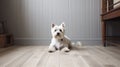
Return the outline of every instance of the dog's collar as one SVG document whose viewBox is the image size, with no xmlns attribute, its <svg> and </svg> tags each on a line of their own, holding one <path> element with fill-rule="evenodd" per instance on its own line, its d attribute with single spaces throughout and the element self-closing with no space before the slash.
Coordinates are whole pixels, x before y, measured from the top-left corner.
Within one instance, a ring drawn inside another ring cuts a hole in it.
<svg viewBox="0 0 120 67">
<path fill-rule="evenodd" d="M 63 39 L 59 39 L 62 41 L 63 41 Z"/>
</svg>

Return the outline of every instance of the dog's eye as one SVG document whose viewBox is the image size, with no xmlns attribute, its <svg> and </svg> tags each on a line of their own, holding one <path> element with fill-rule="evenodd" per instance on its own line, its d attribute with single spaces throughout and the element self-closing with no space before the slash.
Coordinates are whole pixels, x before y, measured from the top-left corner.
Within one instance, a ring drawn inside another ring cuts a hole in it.
<svg viewBox="0 0 120 67">
<path fill-rule="evenodd" d="M 55 28 L 55 33 L 57 31 Z"/>
<path fill-rule="evenodd" d="M 62 32 L 61 28 L 60 31 L 61 32 Z"/>
</svg>

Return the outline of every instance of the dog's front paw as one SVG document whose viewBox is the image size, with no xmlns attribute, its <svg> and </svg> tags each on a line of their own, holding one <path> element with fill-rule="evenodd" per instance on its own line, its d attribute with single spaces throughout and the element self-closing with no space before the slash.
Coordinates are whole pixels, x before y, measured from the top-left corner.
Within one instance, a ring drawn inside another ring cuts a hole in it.
<svg viewBox="0 0 120 67">
<path fill-rule="evenodd" d="M 65 47 L 61 50 L 65 52 L 69 52 L 71 50 L 69 48 Z"/>
<path fill-rule="evenodd" d="M 53 48 L 49 48 L 48 51 L 49 52 L 51 53 L 55 51 L 56 50 L 53 46 Z"/>
<path fill-rule="evenodd" d="M 49 53 L 51 53 L 55 51 L 56 50 L 48 50 Z"/>
<path fill-rule="evenodd" d="M 50 50 L 48 52 L 50 53 L 55 52 Z"/>
</svg>

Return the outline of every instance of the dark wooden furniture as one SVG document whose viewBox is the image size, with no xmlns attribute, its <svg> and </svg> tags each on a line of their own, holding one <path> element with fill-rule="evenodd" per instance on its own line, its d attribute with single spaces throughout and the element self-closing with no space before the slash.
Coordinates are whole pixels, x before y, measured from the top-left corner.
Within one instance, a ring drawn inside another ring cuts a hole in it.
<svg viewBox="0 0 120 67">
<path fill-rule="evenodd" d="M 0 34 L 0 47 L 6 47 L 14 45 L 13 44 L 13 35 L 11 34 Z"/>
<path fill-rule="evenodd" d="M 0 28 L 0 48 L 3 47 L 7 47 L 13 45 L 13 35 L 11 34 L 7 34 L 6 27 L 4 26 L 6 26 L 4 21 L 0 21 L 0 25 L 1 23 Z"/>
<path fill-rule="evenodd" d="M 6 33 L 6 32 L 5 25 L 6 27 L 5 21 L 0 21 L 0 34 L 2 34 Z"/>
<path fill-rule="evenodd" d="M 115 44 L 113 45 L 117 44 L 118 45 L 119 44 L 120 46 L 120 5 L 117 4 L 120 4 L 120 1 L 119 1 L 115 3 L 114 4 L 114 0 L 102 0 L 102 12 L 101 16 L 102 20 L 101 18 L 102 24 L 102 39 L 104 46 L 107 46 L 109 44 Z M 115 29 L 111 29 L 114 27 L 115 27 Z M 116 8 L 115 5 L 118 5 Z M 115 26 L 116 24 L 116 28 Z M 116 31 L 117 29 L 117 33 Z"/>
</svg>

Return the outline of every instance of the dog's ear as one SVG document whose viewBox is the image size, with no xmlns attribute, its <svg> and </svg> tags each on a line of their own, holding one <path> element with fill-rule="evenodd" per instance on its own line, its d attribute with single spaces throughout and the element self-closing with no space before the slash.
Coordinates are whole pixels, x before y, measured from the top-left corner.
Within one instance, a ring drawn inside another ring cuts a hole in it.
<svg viewBox="0 0 120 67">
<path fill-rule="evenodd" d="M 52 29 L 55 25 L 56 24 L 51 24 Z"/>
<path fill-rule="evenodd" d="M 65 27 L 65 23 L 63 21 L 61 25 L 63 27 Z"/>
</svg>

